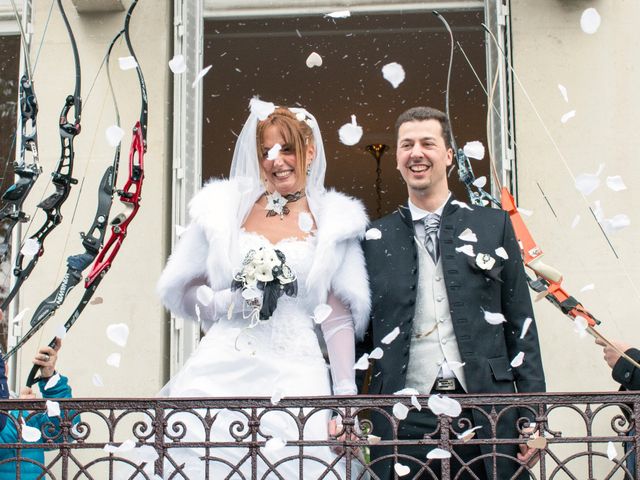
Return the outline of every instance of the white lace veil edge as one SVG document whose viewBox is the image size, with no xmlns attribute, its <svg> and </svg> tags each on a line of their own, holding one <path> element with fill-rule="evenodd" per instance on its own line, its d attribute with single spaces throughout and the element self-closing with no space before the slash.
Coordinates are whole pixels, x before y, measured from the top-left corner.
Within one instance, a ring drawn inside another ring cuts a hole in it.
<svg viewBox="0 0 640 480">
<path fill-rule="evenodd" d="M 239 219 L 242 224 L 258 197 L 266 190 L 261 182 L 256 141 L 256 133 L 259 120 L 257 115 L 252 110 L 239 135 L 235 147 L 229 177 L 231 179 L 236 179 L 240 184 L 243 193 L 239 212 Z M 324 181 L 326 170 L 326 159 L 324 147 L 319 127 L 315 117 L 303 108 L 289 108 L 294 114 L 302 113 L 305 117 L 312 130 L 315 146 L 315 156 L 311 164 L 311 168 L 308 175 L 305 189 L 311 211 L 315 217 L 316 204 L 315 199 L 324 192 Z"/>
</svg>

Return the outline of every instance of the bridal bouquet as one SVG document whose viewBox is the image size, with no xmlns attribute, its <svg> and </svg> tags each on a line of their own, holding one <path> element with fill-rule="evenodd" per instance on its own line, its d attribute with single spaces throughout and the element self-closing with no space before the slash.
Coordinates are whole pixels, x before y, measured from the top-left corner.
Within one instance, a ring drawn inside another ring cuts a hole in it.
<svg viewBox="0 0 640 480">
<path fill-rule="evenodd" d="M 242 289 L 242 296 L 255 311 L 259 310 L 259 320 L 268 320 L 275 310 L 279 298 L 284 294 L 293 297 L 297 296 L 297 282 L 295 274 L 286 263 L 286 257 L 280 250 L 268 247 L 262 247 L 257 250 L 250 250 L 243 261 L 242 269 L 234 275 L 231 287 L 232 290 Z"/>
</svg>

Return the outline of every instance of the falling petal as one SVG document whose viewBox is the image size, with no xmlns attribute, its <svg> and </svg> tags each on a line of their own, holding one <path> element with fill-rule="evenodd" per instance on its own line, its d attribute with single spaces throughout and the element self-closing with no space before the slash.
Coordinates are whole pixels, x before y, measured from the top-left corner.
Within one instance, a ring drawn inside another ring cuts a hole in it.
<svg viewBox="0 0 640 480">
<path fill-rule="evenodd" d="M 578 213 L 574 218 L 572 222 L 571 227 L 573 229 L 577 228 L 576 227 L 579 223 L 581 219 L 581 217 Z"/>
<path fill-rule="evenodd" d="M 197 85 L 204 77 L 209 72 L 213 65 L 209 65 L 201 70 L 197 75 L 193 82 L 192 83 L 192 88 L 195 88 Z"/>
<path fill-rule="evenodd" d="M 279 403 L 284 396 L 284 391 L 280 388 L 276 388 L 272 394 L 270 401 L 271 401 L 271 404 L 276 405 Z"/>
<path fill-rule="evenodd" d="M 367 435 L 367 440 L 369 444 L 373 445 L 377 444 L 381 441 L 381 437 L 380 437 L 376 435 L 371 434 Z"/>
<path fill-rule="evenodd" d="M 60 415 L 60 404 L 56 401 L 47 400 L 46 402 L 47 414 L 50 417 L 59 417 Z"/>
<path fill-rule="evenodd" d="M 601 22 L 601 18 L 599 14 L 595 8 L 588 8 L 581 14 L 580 24 L 582 31 L 587 34 L 592 34 L 596 33 L 600 26 Z"/>
<path fill-rule="evenodd" d="M 604 218 L 604 213 L 603 209 L 599 200 L 595 200 L 597 201 L 594 201 L 594 205 L 592 211 L 598 222 L 600 222 L 605 219 Z"/>
<path fill-rule="evenodd" d="M 484 318 L 486 322 L 492 325 L 498 325 L 505 322 L 507 321 L 502 313 L 494 313 L 486 311 L 484 311 Z"/>
<path fill-rule="evenodd" d="M 529 217 L 533 215 L 533 212 L 534 211 L 525 209 L 526 208 L 517 207 L 517 211 L 522 215 Z"/>
<path fill-rule="evenodd" d="M 369 359 L 374 359 L 374 360 L 382 358 L 384 354 L 383 350 L 379 347 L 376 347 L 371 351 L 369 355 Z"/>
<path fill-rule="evenodd" d="M 626 190 L 627 188 L 623 181 L 621 176 L 608 176 L 606 179 L 606 185 L 612 190 L 617 192 L 618 191 Z"/>
<path fill-rule="evenodd" d="M 563 124 L 567 123 L 571 118 L 575 117 L 576 113 L 575 109 L 570 111 L 563 114 L 560 120 Z"/>
<path fill-rule="evenodd" d="M 477 242 L 477 237 L 476 235 L 471 229 L 467 228 L 460 234 L 458 238 L 463 241 L 468 242 Z"/>
<path fill-rule="evenodd" d="M 213 302 L 214 296 L 214 292 L 208 285 L 202 285 L 197 288 L 196 293 L 196 298 L 198 302 L 204 306 L 209 306 Z"/>
<path fill-rule="evenodd" d="M 131 452 L 132 457 L 136 463 L 146 463 L 150 464 L 156 461 L 160 457 L 156 449 L 149 445 L 141 445 L 140 447 L 134 448 Z"/>
<path fill-rule="evenodd" d="M 108 338 L 117 345 L 121 347 L 125 347 L 126 345 L 129 333 L 129 329 L 127 325 L 123 323 L 117 324 L 112 324 L 107 327 L 106 332 Z"/>
<path fill-rule="evenodd" d="M 92 376 L 92 382 L 94 386 L 99 387 L 103 387 L 104 385 L 102 378 L 99 374 L 98 375 L 97 373 Z"/>
<path fill-rule="evenodd" d="M 472 245 L 467 244 L 460 247 L 455 247 L 456 252 L 463 253 L 469 256 L 474 257 L 475 257 L 474 248 L 473 250 L 473 245 Z"/>
<path fill-rule="evenodd" d="M 90 303 L 92 305 L 98 305 L 103 303 L 103 298 L 98 296 L 93 298 Z"/>
<path fill-rule="evenodd" d="M 392 410 L 394 415 L 397 419 L 402 420 L 406 419 L 407 416 L 409 411 L 409 408 L 405 405 L 399 402 L 398 402 L 393 405 L 393 406 Z"/>
<path fill-rule="evenodd" d="M 434 449 L 428 452 L 427 457 L 429 459 L 442 459 L 451 458 L 451 454 L 449 451 L 439 448 L 434 448 Z"/>
<path fill-rule="evenodd" d="M 608 233 L 614 233 L 622 229 L 627 227 L 631 224 L 630 219 L 626 214 L 619 214 L 609 219 L 605 219 L 601 221 L 604 230 Z"/>
<path fill-rule="evenodd" d="M 180 238 L 184 233 L 187 229 L 187 228 L 180 225 L 175 225 L 175 233 L 177 238 Z"/>
<path fill-rule="evenodd" d="M 364 353 L 358 360 L 354 365 L 353 369 L 358 370 L 367 370 L 369 366 L 369 357 L 367 353 Z"/>
<path fill-rule="evenodd" d="M 464 154 L 469 158 L 480 160 L 484 159 L 485 152 L 485 148 L 481 141 L 472 141 L 466 143 L 463 148 Z"/>
<path fill-rule="evenodd" d="M 393 395 L 404 395 L 402 396 L 409 395 L 419 395 L 419 391 L 417 389 L 409 387 L 407 387 L 400 390 L 394 392 Z"/>
<path fill-rule="evenodd" d="M 286 446 L 287 442 L 283 439 L 278 437 L 276 437 L 269 439 L 265 444 L 265 450 L 273 452 L 276 451 L 280 450 Z"/>
<path fill-rule="evenodd" d="M 337 19 L 347 18 L 351 16 L 351 12 L 348 10 L 342 10 L 338 11 L 335 11 L 324 15 L 327 17 Z"/>
<path fill-rule="evenodd" d="M 612 461 L 617 457 L 617 452 L 613 442 L 609 441 L 607 447 L 607 455 L 609 460 Z"/>
<path fill-rule="evenodd" d="M 524 356 L 525 356 L 524 352 L 519 352 L 512 360 L 510 364 L 514 368 L 521 366 L 524 360 Z"/>
<path fill-rule="evenodd" d="M 375 228 L 371 228 L 366 231 L 365 235 L 365 239 L 368 240 L 379 240 L 382 236 L 381 232 L 379 229 Z"/>
<path fill-rule="evenodd" d="M 67 331 L 63 323 L 62 325 L 58 325 L 55 330 L 55 337 L 56 337 L 62 340 L 65 338 Z"/>
<path fill-rule="evenodd" d="M 464 202 L 456 201 L 458 200 L 454 200 L 450 202 L 452 203 L 450 204 L 457 205 L 461 208 L 463 208 L 473 211 L 473 208 L 469 207 L 469 205 Z"/>
<path fill-rule="evenodd" d="M 55 373 L 47 382 L 44 388 L 46 390 L 48 390 L 52 388 L 57 385 L 57 384 L 60 380 L 60 375 L 59 373 Z"/>
<path fill-rule="evenodd" d="M 575 320 L 574 321 L 574 328 L 581 338 L 583 338 L 586 336 L 588 327 L 588 320 L 581 316 L 576 316 Z"/>
<path fill-rule="evenodd" d="M 487 182 L 487 180 L 486 176 L 482 176 L 476 179 L 471 183 L 475 186 L 481 189 L 486 186 Z"/>
<path fill-rule="evenodd" d="M 120 143 L 124 135 L 124 130 L 116 125 L 112 125 L 106 129 L 105 134 L 108 144 L 112 147 L 117 147 Z"/>
<path fill-rule="evenodd" d="M 30 442 L 37 442 L 41 440 L 41 433 L 39 429 L 30 426 L 26 424 L 24 418 L 21 418 L 22 425 L 21 432 L 21 437 L 23 441 Z"/>
<path fill-rule="evenodd" d="M 435 415 L 445 415 L 454 418 L 459 416 L 461 412 L 462 408 L 459 402 L 449 397 L 440 395 L 431 395 L 428 400 L 428 406 Z"/>
<path fill-rule="evenodd" d="M 321 324 L 330 315 L 332 311 L 332 307 L 327 304 L 320 304 L 314 308 L 313 317 L 316 324 Z"/>
<path fill-rule="evenodd" d="M 483 427 L 479 426 L 476 426 L 463 432 L 459 434 L 456 434 L 457 438 L 462 440 L 466 442 L 471 439 L 475 436 L 475 431 Z"/>
<path fill-rule="evenodd" d="M 169 67 L 171 71 L 175 74 L 181 74 L 185 72 L 187 68 L 186 62 L 184 56 L 180 54 L 176 54 L 168 63 Z"/>
<path fill-rule="evenodd" d="M 558 84 L 558 87 L 562 96 L 564 100 L 564 101 L 568 103 L 568 93 L 566 87 L 561 84 Z"/>
<path fill-rule="evenodd" d="M 403 66 L 395 62 L 393 62 L 383 66 L 382 70 L 382 74 L 385 80 L 387 80 L 396 89 L 405 79 L 405 72 Z"/>
<path fill-rule="evenodd" d="M 359 142 L 363 134 L 363 130 L 361 126 L 357 125 L 356 116 L 351 114 L 351 123 L 344 124 L 338 131 L 339 135 L 340 142 L 348 146 L 353 146 Z"/>
<path fill-rule="evenodd" d="M 36 239 L 32 238 L 28 238 L 24 243 L 21 249 L 20 253 L 25 256 L 30 257 L 37 255 L 40 250 L 40 243 Z"/>
<path fill-rule="evenodd" d="M 528 331 L 529 328 L 532 323 L 532 319 L 529 317 L 528 317 L 524 320 L 520 336 L 521 337 L 518 338 L 523 339 Z"/>
<path fill-rule="evenodd" d="M 127 439 L 119 445 L 113 444 L 106 444 L 102 449 L 107 453 L 120 453 L 132 451 L 135 447 L 136 443 L 131 439 Z"/>
<path fill-rule="evenodd" d="M 30 309 L 28 308 L 26 308 L 21 311 L 13 318 L 12 323 L 18 325 L 20 325 L 22 321 L 22 320 Z"/>
<path fill-rule="evenodd" d="M 583 286 L 580 290 L 580 292 L 584 292 L 592 290 L 594 290 L 595 286 L 593 283 Z"/>
<path fill-rule="evenodd" d="M 321 56 L 316 52 L 312 52 L 307 58 L 306 60 L 306 64 L 308 68 L 319 67 L 322 65 L 323 61 Z"/>
<path fill-rule="evenodd" d="M 106 361 L 107 365 L 111 366 L 115 368 L 119 368 L 121 360 L 121 354 L 119 353 L 112 353 L 107 357 Z"/>
<path fill-rule="evenodd" d="M 118 58 L 119 66 L 121 70 L 126 70 L 135 69 L 138 65 L 134 57 L 133 56 L 130 56 L 126 57 L 120 57 Z"/>
<path fill-rule="evenodd" d="M 260 121 L 264 120 L 275 111 L 275 105 L 271 102 L 265 102 L 255 97 L 250 100 L 250 109 L 251 113 L 256 115 Z"/>
<path fill-rule="evenodd" d="M 447 360 L 447 364 L 450 369 L 453 370 L 459 369 L 463 367 L 466 363 L 467 362 L 448 361 Z"/>
<path fill-rule="evenodd" d="M 267 160 L 275 160 L 279 155 L 280 150 L 281 152 L 282 146 L 278 143 L 277 143 L 271 147 L 267 153 Z"/>
<path fill-rule="evenodd" d="M 407 476 L 410 472 L 410 468 L 407 466 L 403 464 L 399 463 L 395 463 L 394 466 L 394 470 L 396 474 L 400 477 Z"/>
<path fill-rule="evenodd" d="M 311 232 L 314 223 L 313 218 L 309 213 L 305 212 L 300 212 L 298 215 L 298 226 L 300 230 L 306 233 Z"/>
<path fill-rule="evenodd" d="M 422 410 L 422 406 L 419 402 L 416 395 L 412 395 L 411 398 L 411 404 L 415 407 L 417 411 L 421 411 Z"/>
<path fill-rule="evenodd" d="M 385 344 L 389 344 L 395 340 L 399 334 L 400 332 L 399 327 L 395 327 L 390 333 L 386 335 L 381 339 L 381 343 Z"/>
<path fill-rule="evenodd" d="M 499 257 L 505 259 L 505 260 L 509 258 L 507 253 L 505 249 L 502 247 L 498 247 L 500 248 L 495 249 L 495 254 Z"/>
</svg>

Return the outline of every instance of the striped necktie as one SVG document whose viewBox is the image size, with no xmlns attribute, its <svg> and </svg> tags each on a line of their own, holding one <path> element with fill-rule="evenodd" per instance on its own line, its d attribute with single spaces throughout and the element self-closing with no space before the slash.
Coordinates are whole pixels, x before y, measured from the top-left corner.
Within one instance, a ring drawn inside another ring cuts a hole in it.
<svg viewBox="0 0 640 480">
<path fill-rule="evenodd" d="M 425 219 L 424 226 L 425 224 L 425 247 L 435 264 L 437 264 L 439 256 L 438 233 L 440 222 L 440 216 L 437 214 L 429 214 Z"/>
</svg>

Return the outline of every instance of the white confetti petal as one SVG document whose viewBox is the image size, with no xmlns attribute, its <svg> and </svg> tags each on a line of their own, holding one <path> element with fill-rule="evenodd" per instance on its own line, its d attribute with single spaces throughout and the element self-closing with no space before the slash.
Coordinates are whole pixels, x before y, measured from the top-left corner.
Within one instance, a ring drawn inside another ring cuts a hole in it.
<svg viewBox="0 0 640 480">
<path fill-rule="evenodd" d="M 394 470 L 396 474 L 400 477 L 405 476 L 410 473 L 410 468 L 407 466 L 403 464 L 399 463 L 395 463 L 394 466 Z"/>
<path fill-rule="evenodd" d="M 322 57 L 316 52 L 312 52 L 307 58 L 306 61 L 306 65 L 308 68 L 319 67 L 322 65 L 323 61 Z"/>
<path fill-rule="evenodd" d="M 477 242 L 477 237 L 476 235 L 471 229 L 467 228 L 460 234 L 458 238 L 463 241 L 468 242 Z"/>
<path fill-rule="evenodd" d="M 330 315 L 332 311 L 332 307 L 327 304 L 320 304 L 314 308 L 313 317 L 316 324 L 321 324 Z"/>
<path fill-rule="evenodd" d="M 578 333 L 581 338 L 584 338 L 587 334 L 588 322 L 585 318 L 581 316 L 577 316 L 574 321 L 574 330 Z"/>
<path fill-rule="evenodd" d="M 284 393 L 282 389 L 280 388 L 276 388 L 273 392 L 270 400 L 271 404 L 275 405 L 279 403 L 282 399 L 284 397 Z"/>
<path fill-rule="evenodd" d="M 429 459 L 442 459 L 451 458 L 451 454 L 449 451 L 439 448 L 434 448 L 434 449 L 428 452 L 427 457 Z"/>
<path fill-rule="evenodd" d="M 584 292 L 592 290 L 594 290 L 595 286 L 593 283 L 591 283 L 584 286 L 580 289 L 580 292 Z"/>
<path fill-rule="evenodd" d="M 115 368 L 119 368 L 121 360 L 121 354 L 119 353 L 112 353 L 107 357 L 106 361 L 107 365 L 111 366 Z"/>
<path fill-rule="evenodd" d="M 617 452 L 613 442 L 609 441 L 607 445 L 607 456 L 610 461 L 613 461 L 617 456 Z"/>
<path fill-rule="evenodd" d="M 517 211 L 522 215 L 529 217 L 533 215 L 533 211 L 532 210 L 524 209 L 526 208 L 517 207 Z"/>
<path fill-rule="evenodd" d="M 400 332 L 399 327 L 395 327 L 392 331 L 381 339 L 381 343 L 385 344 L 389 344 L 395 340 L 399 334 Z"/>
<path fill-rule="evenodd" d="M 149 445 L 141 445 L 140 447 L 134 448 L 131 452 L 132 459 L 137 463 L 147 463 L 149 464 L 155 462 L 159 457 L 159 455 L 155 448 Z"/>
<path fill-rule="evenodd" d="M 20 253 L 25 256 L 30 257 L 37 255 L 40 249 L 40 243 L 36 239 L 32 238 L 28 238 L 24 243 L 21 249 Z"/>
<path fill-rule="evenodd" d="M 306 233 L 310 233 L 312 229 L 314 224 L 313 217 L 309 213 L 305 212 L 300 212 L 298 215 L 298 226 L 301 231 Z"/>
<path fill-rule="evenodd" d="M 574 218 L 572 222 L 571 227 L 573 229 L 575 229 L 579 223 L 581 219 L 581 217 L 578 213 Z"/>
<path fill-rule="evenodd" d="M 604 213 L 603 209 L 599 200 L 595 200 L 597 201 L 594 201 L 594 205 L 592 211 L 598 222 L 600 222 L 605 219 L 604 218 Z"/>
<path fill-rule="evenodd" d="M 55 373 L 47 382 L 44 388 L 46 390 L 48 390 L 56 386 L 57 384 L 60 380 L 60 375 L 59 373 Z"/>
<path fill-rule="evenodd" d="M 186 232 L 187 228 L 180 225 L 175 225 L 175 233 L 177 238 L 179 238 Z"/>
<path fill-rule="evenodd" d="M 21 418 L 22 425 L 21 432 L 21 438 L 26 442 L 36 442 L 40 441 L 41 437 L 41 433 L 39 429 L 30 426 L 26 424 L 24 418 Z"/>
<path fill-rule="evenodd" d="M 369 355 L 369 359 L 380 359 L 382 358 L 384 354 L 383 350 L 379 347 L 376 347 L 371 351 Z"/>
<path fill-rule="evenodd" d="M 106 332 L 108 339 L 115 343 L 117 345 L 121 347 L 125 347 L 126 345 L 129 333 L 129 327 L 123 323 L 117 324 L 112 324 L 107 327 Z"/>
<path fill-rule="evenodd" d="M 405 79 L 405 72 L 403 66 L 395 62 L 393 62 L 383 66 L 382 70 L 382 74 L 385 80 L 387 80 L 396 89 Z"/>
<path fill-rule="evenodd" d="M 105 134 L 106 139 L 108 143 L 111 147 L 116 147 L 120 144 L 122 139 L 124 135 L 124 130 L 116 125 L 112 125 L 106 129 Z"/>
<path fill-rule="evenodd" d="M 136 444 L 133 440 L 127 439 L 119 445 L 113 444 L 106 444 L 102 449 L 107 453 L 120 453 L 129 452 L 134 450 Z"/>
<path fill-rule="evenodd" d="M 519 352 L 512 360 L 510 364 L 514 368 L 521 366 L 524 360 L 524 356 L 525 356 L 524 352 Z"/>
<path fill-rule="evenodd" d="M 276 451 L 280 450 L 286 446 L 287 442 L 283 439 L 278 437 L 276 437 L 269 439 L 265 444 L 265 450 L 273 452 Z"/>
<path fill-rule="evenodd" d="M 104 385 L 102 378 L 99 374 L 98 375 L 97 373 L 92 376 L 92 382 L 94 386 L 99 387 L 103 387 Z"/>
<path fill-rule="evenodd" d="M 16 325 L 20 325 L 23 319 L 30 309 L 28 308 L 26 308 L 21 311 L 13 318 L 12 323 Z"/>
<path fill-rule="evenodd" d="M 393 405 L 393 406 L 392 410 L 393 414 L 397 419 L 402 420 L 406 419 L 407 416 L 409 411 L 409 408 L 405 405 L 399 402 L 398 402 Z"/>
<path fill-rule="evenodd" d="M 478 178 L 477 178 L 472 182 L 475 187 L 481 188 L 485 187 L 487 183 L 487 179 L 486 176 L 482 176 Z"/>
<path fill-rule="evenodd" d="M 419 391 L 417 389 L 409 387 L 407 387 L 393 393 L 393 395 L 419 395 Z"/>
<path fill-rule="evenodd" d="M 520 336 L 521 337 L 518 338 L 523 339 L 528 331 L 529 328 L 532 323 L 532 319 L 529 317 L 528 317 L 524 320 Z"/>
<path fill-rule="evenodd" d="M 486 322 L 492 325 L 498 325 L 505 322 L 507 321 L 502 313 L 494 313 L 486 311 L 484 311 L 484 318 Z"/>
<path fill-rule="evenodd" d="M 463 432 L 459 434 L 456 434 L 457 438 L 463 440 L 463 441 L 467 441 L 471 439 L 475 436 L 475 431 L 483 427 L 479 426 L 476 426 Z"/>
<path fill-rule="evenodd" d="M 448 361 L 447 360 L 447 364 L 450 369 L 453 370 L 459 369 L 463 367 L 466 363 L 467 362 Z"/>
<path fill-rule="evenodd" d="M 473 245 L 472 245 L 467 244 L 460 247 L 455 247 L 456 252 L 463 253 L 469 256 L 474 257 L 475 257 L 474 248 L 473 250 Z"/>
<path fill-rule="evenodd" d="M 412 395 L 411 398 L 411 404 L 415 407 L 417 411 L 421 411 L 422 410 L 422 406 L 419 402 L 416 395 Z"/>
<path fill-rule="evenodd" d="M 431 395 L 428 400 L 428 406 L 435 415 L 445 415 L 454 418 L 459 416 L 461 412 L 462 408 L 459 402 L 449 397 L 440 395 Z"/>
<path fill-rule="evenodd" d="M 472 208 L 467 204 L 465 202 L 461 202 L 456 200 L 451 201 L 451 204 L 456 205 L 457 205 L 461 208 L 463 208 L 473 211 L 473 208 Z"/>
<path fill-rule="evenodd" d="M 558 88 L 564 100 L 564 101 L 568 103 L 568 94 L 567 90 L 565 86 L 561 84 L 558 84 Z"/>
<path fill-rule="evenodd" d="M 132 56 L 129 56 L 125 57 L 120 57 L 118 58 L 119 66 L 121 70 L 126 70 L 135 69 L 138 65 L 134 57 Z"/>
<path fill-rule="evenodd" d="M 47 414 L 50 417 L 59 417 L 60 415 L 60 404 L 56 401 L 47 400 L 46 402 Z"/>
<path fill-rule="evenodd" d="M 184 73 L 187 69 L 186 61 L 183 55 L 177 54 L 167 63 L 171 71 L 175 74 L 180 74 Z"/>
<path fill-rule="evenodd" d="M 480 160 L 484 159 L 485 152 L 485 148 L 481 141 L 472 141 L 466 143 L 463 148 L 465 155 L 469 158 Z"/>
<path fill-rule="evenodd" d="M 575 110 L 571 110 L 562 115 L 560 121 L 564 124 L 568 122 L 571 118 L 575 117 L 576 113 L 576 111 Z"/>
<path fill-rule="evenodd" d="M 606 185 L 612 190 L 617 192 L 618 191 L 626 190 L 627 188 L 623 181 L 621 176 L 608 176 L 606 179 Z"/>
<path fill-rule="evenodd" d="M 201 70 L 197 75 L 196 77 L 192 83 L 192 88 L 195 88 L 197 85 L 211 69 L 213 65 L 209 65 Z"/>
<path fill-rule="evenodd" d="M 335 11 L 324 15 L 327 17 L 337 19 L 347 18 L 351 16 L 351 12 L 348 10 L 342 10 L 338 11 Z"/>
<path fill-rule="evenodd" d="M 592 34 L 596 33 L 600 26 L 601 22 L 601 18 L 599 14 L 595 8 L 588 8 L 581 14 L 580 24 L 582 31 L 587 34 Z"/>
<path fill-rule="evenodd" d="M 622 229 L 627 227 L 631 224 L 630 219 L 626 214 L 618 214 L 611 218 L 602 220 L 601 223 L 606 233 L 614 233 Z"/>
<path fill-rule="evenodd" d="M 275 111 L 275 105 L 271 102 L 265 102 L 255 97 L 250 100 L 250 109 L 251 113 L 257 116 L 258 120 L 262 121 L 266 119 L 270 115 Z"/>
<path fill-rule="evenodd" d="M 381 441 L 381 437 L 377 436 L 378 435 L 369 434 L 368 436 L 367 434 L 367 439 L 368 443 L 373 445 L 377 444 Z"/>
<path fill-rule="evenodd" d="M 359 142 L 363 134 L 363 128 L 357 124 L 356 117 L 355 115 L 351 115 L 351 123 L 344 124 L 338 131 L 339 135 L 340 142 L 348 146 L 353 146 Z"/>
<path fill-rule="evenodd" d="M 505 259 L 505 260 L 509 258 L 508 255 L 508 254 L 504 248 L 502 247 L 498 247 L 500 248 L 495 249 L 495 254 L 499 257 Z"/>
<path fill-rule="evenodd" d="M 62 340 L 64 339 L 67 333 L 67 331 L 64 325 L 65 324 L 61 324 L 57 326 L 55 330 L 55 337 L 56 337 Z"/>
<path fill-rule="evenodd" d="M 365 235 L 365 239 L 368 240 L 376 240 L 381 239 L 382 235 L 380 230 L 376 228 L 371 228 L 366 231 Z"/>
<path fill-rule="evenodd" d="M 214 296 L 214 292 L 208 285 L 202 285 L 197 288 L 196 293 L 196 298 L 198 302 L 204 306 L 209 306 L 213 302 Z"/>
<path fill-rule="evenodd" d="M 353 368 L 356 370 L 367 370 L 369 366 L 369 357 L 367 353 L 365 353 L 360 357 L 356 363 L 355 363 Z"/>
</svg>

